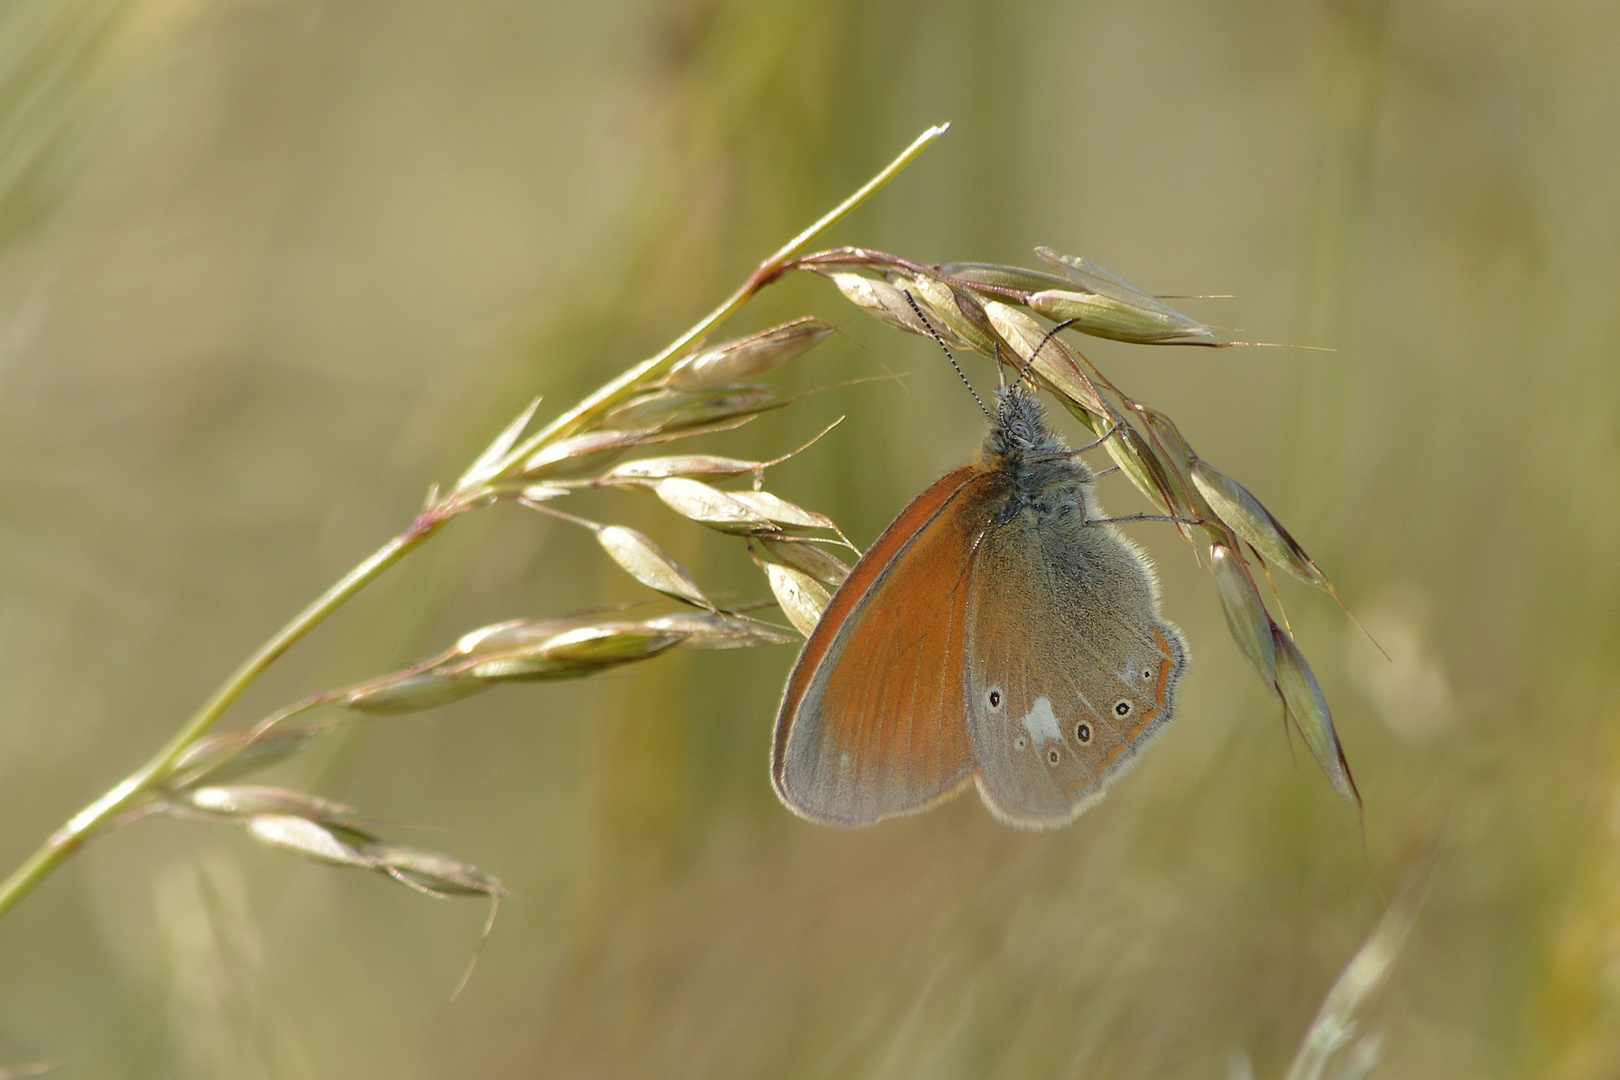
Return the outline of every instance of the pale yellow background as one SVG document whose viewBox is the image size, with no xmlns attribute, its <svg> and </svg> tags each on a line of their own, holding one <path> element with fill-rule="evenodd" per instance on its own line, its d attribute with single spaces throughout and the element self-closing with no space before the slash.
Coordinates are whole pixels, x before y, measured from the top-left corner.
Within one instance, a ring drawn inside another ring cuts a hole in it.
<svg viewBox="0 0 1620 1080">
<path fill-rule="evenodd" d="M 1426 908 L 1364 1031 L 1384 1035 L 1383 1077 L 1612 1077 L 1620 1067 L 1620 757 L 1615 743 L 1620 635 L 1620 8 L 1609 0 L 1338 2 L 557 3 L 264 0 L 15 1 L 0 8 L 0 861 L 11 867 L 67 817 L 140 763 L 256 643 L 408 520 L 431 482 L 449 480 L 532 394 L 548 415 L 662 345 L 732 289 L 755 263 L 938 120 L 955 126 L 909 173 L 830 237 L 920 259 L 1032 262 L 1036 243 L 1086 255 L 1156 292 L 1236 294 L 1183 307 L 1247 336 L 1339 351 L 1087 349 L 1126 390 L 1169 413 L 1204 456 L 1255 490 L 1315 555 L 1394 658 L 1385 665 L 1327 599 L 1282 585 L 1299 638 L 1322 680 L 1366 802 L 1366 840 L 1228 641 L 1210 581 L 1171 532 L 1139 525 L 1196 657 L 1176 726 L 1097 809 L 1056 834 L 1011 833 L 969 797 L 927 816 L 853 834 L 807 826 L 778 806 L 765 775 L 771 722 L 792 649 L 672 655 L 589 682 L 503 688 L 430 715 L 366 725 L 273 774 L 273 780 L 357 805 L 393 839 L 451 851 L 502 877 L 515 892 L 461 1001 L 446 1004 L 485 917 L 478 901 L 434 902 L 374 876 L 305 864 L 222 826 L 148 822 L 96 843 L 0 921 L 0 1068 L 50 1058 L 70 1077 L 1221 1077 L 1241 1050 L 1262 1079 L 1282 1075 L 1324 993 L 1426 846 L 1441 845 Z M 737 321 L 738 332 L 812 312 L 846 329 L 779 378 L 794 389 L 896 371 L 909 377 L 834 390 L 704 445 L 718 453 L 773 456 L 848 413 L 822 445 L 770 475 L 773 491 L 833 516 L 862 544 L 979 440 L 983 420 L 932 346 L 879 326 L 808 277 L 775 288 Z M 428 655 L 479 624 L 641 596 L 580 531 L 502 508 L 455 526 L 292 654 L 232 715 L 240 725 L 294 698 Z M 629 493 L 581 500 L 580 511 L 646 529 L 725 599 L 765 595 L 740 547 Z M 1146 509 L 1110 480 L 1112 510 Z"/>
</svg>

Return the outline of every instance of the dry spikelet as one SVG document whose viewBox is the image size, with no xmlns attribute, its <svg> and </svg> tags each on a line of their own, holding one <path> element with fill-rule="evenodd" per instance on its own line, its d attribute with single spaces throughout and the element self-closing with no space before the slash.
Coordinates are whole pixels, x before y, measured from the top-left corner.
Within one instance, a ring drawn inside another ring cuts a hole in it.
<svg viewBox="0 0 1620 1080">
<path fill-rule="evenodd" d="M 1271 620 L 1258 589 L 1240 555 L 1227 545 L 1217 542 L 1210 548 L 1210 563 L 1229 631 L 1245 657 L 1268 687 L 1276 682 L 1275 648 Z"/>
<path fill-rule="evenodd" d="M 899 278 L 896 283 L 903 293 L 909 293 L 921 305 L 928 318 L 927 324 L 937 331 L 943 326 L 954 337 L 966 343 L 967 348 L 987 356 L 994 356 L 1001 343 L 996 336 L 982 307 L 976 300 L 931 277 Z"/>
<path fill-rule="evenodd" d="M 411 847 L 376 841 L 364 845 L 360 851 L 373 862 L 371 867 L 416 890 L 439 897 L 480 895 L 485 896 L 508 895 L 508 891 L 499 879 L 463 861 L 442 853 Z"/>
<path fill-rule="evenodd" d="M 1182 344 L 1216 346 L 1221 344 L 1212 329 L 1180 312 L 1090 260 L 1080 257 L 1061 255 L 1042 246 L 1035 253 L 1080 288 L 1038 291 L 1027 298 L 1030 308 L 1055 321 L 1072 321 L 1075 328 L 1095 336 L 1139 344 Z"/>
<path fill-rule="evenodd" d="M 496 478 L 506 457 L 515 447 L 532 420 L 542 400 L 538 395 L 496 438 L 481 454 L 457 482 L 456 491 L 470 491 Z"/>
<path fill-rule="evenodd" d="M 749 532 L 774 528 L 774 523 L 751 507 L 732 496 L 699 481 L 681 477 L 673 477 L 655 483 L 653 490 L 662 501 L 677 513 L 699 523 L 728 532 Z"/>
<path fill-rule="evenodd" d="M 732 498 L 755 511 L 762 517 L 779 528 L 790 529 L 821 529 L 836 531 L 837 527 L 833 521 L 824 515 L 804 509 L 769 492 L 763 491 L 728 492 Z"/>
<path fill-rule="evenodd" d="M 679 362 L 665 380 L 666 385 L 678 391 L 699 391 L 732 386 L 743 380 L 758 377 L 798 357 L 824 340 L 835 328 L 820 319 L 807 317 L 783 324 L 749 337 L 697 353 Z"/>
<path fill-rule="evenodd" d="M 710 390 L 687 392 L 666 388 L 652 390 L 636 397 L 610 411 L 602 420 L 605 426 L 620 428 L 671 431 L 700 427 L 755 415 L 767 408 L 782 403 L 773 401 L 774 395 L 770 388 L 757 386 L 729 386 Z"/>
<path fill-rule="evenodd" d="M 849 575 L 851 567 L 813 542 L 792 537 L 754 537 L 749 540 L 750 549 L 760 561 L 776 562 L 800 571 L 833 588 L 840 586 Z"/>
<path fill-rule="evenodd" d="M 1031 367 L 1060 397 L 1082 408 L 1091 418 L 1102 422 L 1102 427 L 1088 423 L 1099 435 L 1114 418 L 1113 413 L 1095 386 L 1082 370 L 1068 347 L 1033 319 L 1018 310 L 1000 302 L 986 300 L 982 306 L 993 327 L 1021 361 Z"/>
<path fill-rule="evenodd" d="M 1273 624 L 1271 630 L 1275 648 L 1276 687 L 1287 712 L 1322 769 L 1341 796 L 1348 800 L 1359 802 L 1359 797 L 1334 728 L 1328 705 L 1311 668 L 1287 632 Z"/>
<path fill-rule="evenodd" d="M 297 854 L 307 859 L 328 864 L 374 870 L 374 861 L 362 852 L 353 840 L 370 838 L 350 830 L 332 828 L 300 816 L 285 814 L 261 814 L 247 818 L 247 827 L 252 836 L 264 844 Z"/>
<path fill-rule="evenodd" d="M 394 715 L 424 711 L 483 692 L 488 686 L 476 680 L 451 677 L 434 671 L 426 671 L 373 682 L 349 691 L 341 700 L 345 707 L 361 713 L 384 715 Z"/>
<path fill-rule="evenodd" d="M 355 829 L 359 827 L 358 811 L 351 807 L 315 796 L 282 788 L 261 786 L 209 786 L 190 791 L 178 802 L 191 809 L 216 816 L 240 818 L 264 815 L 297 817 L 330 827 Z"/>
<path fill-rule="evenodd" d="M 713 611 L 715 606 L 703 593 L 691 575 L 655 543 L 639 531 L 627 527 L 610 525 L 597 528 L 595 534 L 598 543 L 616 563 L 640 583 L 676 600 Z"/>
<path fill-rule="evenodd" d="M 263 732 L 238 732 L 209 736 L 193 744 L 177 761 L 165 786 L 168 791 L 180 791 L 206 780 L 213 784 L 252 773 L 287 760 L 303 752 L 335 728 L 329 723 L 314 725 L 280 725 Z"/>
<path fill-rule="evenodd" d="M 1068 288 L 1072 283 L 1067 278 L 1025 268 L 989 263 L 950 263 L 938 267 L 943 274 L 964 283 L 991 287 L 999 294 L 1010 291 L 1027 294 L 1044 290 Z"/>
<path fill-rule="evenodd" d="M 781 609 L 795 627 L 808 638 L 832 598 L 822 584 L 807 574 L 775 562 L 764 565 L 768 581 Z"/>
<path fill-rule="evenodd" d="M 652 629 L 641 623 L 602 623 L 563 631 L 530 646 L 504 651 L 480 651 L 446 670 L 451 674 L 483 680 L 537 680 L 576 677 L 656 655 L 680 643 L 685 635 Z"/>
<path fill-rule="evenodd" d="M 603 467 L 634 446 L 650 432 L 608 429 L 585 433 L 544 446 L 528 456 L 515 478 L 525 480 L 579 476 Z"/>
<path fill-rule="evenodd" d="M 879 320 L 899 329 L 926 337 L 932 336 L 929 328 L 907 302 L 902 291 L 893 284 L 851 273 L 832 272 L 827 275 L 848 299 Z M 959 338 L 946 326 L 934 326 L 933 331 L 941 336 L 947 346 L 957 349 L 969 349 L 968 343 Z"/>
<path fill-rule="evenodd" d="M 681 613 L 644 620 L 644 625 L 650 629 L 686 635 L 680 643 L 681 648 L 704 649 L 734 649 L 764 645 L 785 644 L 795 639 L 775 628 L 759 622 L 716 613 L 708 614 Z"/>
<path fill-rule="evenodd" d="M 771 463 L 708 455 L 679 455 L 633 460 L 613 467 L 601 476 L 602 483 L 614 483 L 628 481 L 651 481 L 676 477 L 728 477 L 760 473 Z"/>
<path fill-rule="evenodd" d="M 1219 518 L 1248 543 L 1270 564 L 1278 566 L 1308 584 L 1327 588 L 1327 578 L 1276 518 L 1243 486 L 1200 459 L 1195 459 L 1192 465 L 1192 480 Z"/>
</svg>

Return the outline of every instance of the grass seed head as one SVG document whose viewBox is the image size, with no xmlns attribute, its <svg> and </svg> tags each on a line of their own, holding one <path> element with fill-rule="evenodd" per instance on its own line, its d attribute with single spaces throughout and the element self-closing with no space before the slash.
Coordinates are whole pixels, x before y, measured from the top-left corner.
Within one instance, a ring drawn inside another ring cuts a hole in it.
<svg viewBox="0 0 1620 1080">
<path fill-rule="evenodd" d="M 480 455 L 457 482 L 456 490 L 465 492 L 474 489 L 495 478 L 500 474 L 503 461 L 516 445 L 531 421 L 541 402 L 541 398 L 537 396 Z"/>
<path fill-rule="evenodd" d="M 771 588 L 782 611 L 796 628 L 808 638 L 831 600 L 831 595 L 821 583 L 799 570 L 776 563 L 766 563 L 764 568 Z"/>
<path fill-rule="evenodd" d="M 205 781 L 215 784 L 264 769 L 300 754 L 333 729 L 331 724 L 307 725 L 284 725 L 262 732 L 247 731 L 208 736 L 193 744 L 176 763 L 168 786 L 170 790 L 184 790 Z"/>
<path fill-rule="evenodd" d="M 938 268 L 943 274 L 971 284 L 980 284 L 999 289 L 1008 289 L 1026 293 L 1069 287 L 1070 283 L 1066 278 L 1024 268 L 997 264 L 968 262 L 944 264 Z"/>
<path fill-rule="evenodd" d="M 798 570 L 833 588 L 839 587 L 851 572 L 851 567 L 815 543 L 791 538 L 754 537 L 750 539 L 750 549 L 761 562 L 775 562 Z"/>
<path fill-rule="evenodd" d="M 986 300 L 982 305 L 992 326 L 1022 362 L 1019 366 L 1027 365 L 1062 398 L 1108 424 L 1112 422 L 1109 409 L 1089 377 L 1082 370 L 1069 347 L 1034 319 L 1013 307 L 993 300 Z"/>
<path fill-rule="evenodd" d="M 352 690 L 342 698 L 342 705 L 360 713 L 387 715 L 407 714 L 441 706 L 481 692 L 488 687 L 475 680 L 451 677 L 436 671 L 426 671 L 375 680 Z"/>
<path fill-rule="evenodd" d="M 719 650 L 788 643 L 794 640 L 791 636 L 761 622 L 717 614 L 679 613 L 645 620 L 643 625 L 650 629 L 686 635 L 680 644 L 682 648 Z"/>
<path fill-rule="evenodd" d="M 261 786 L 239 786 L 227 787 L 212 786 L 194 789 L 181 802 L 195 810 L 227 817 L 251 817 L 261 815 L 294 816 L 333 827 L 358 828 L 358 811 L 349 806 L 304 793 L 281 788 Z"/>
<path fill-rule="evenodd" d="M 1164 463 L 1160 461 L 1153 447 L 1132 427 L 1124 424 L 1104 445 L 1105 450 L 1142 494 L 1172 514 L 1177 511 Z"/>
<path fill-rule="evenodd" d="M 704 594 L 691 575 L 651 539 L 638 531 L 624 526 L 609 525 L 595 529 L 595 535 L 600 545 L 616 563 L 639 582 L 669 597 L 695 606 L 713 610 L 715 606 Z"/>
<path fill-rule="evenodd" d="M 689 519 L 725 532 L 746 533 L 775 529 L 773 521 L 752 506 L 735 497 L 736 493 L 724 492 L 696 480 L 682 477 L 672 477 L 655 483 L 653 490 L 662 501 L 676 512 Z"/>
<path fill-rule="evenodd" d="M 639 441 L 646 431 L 606 429 L 585 433 L 542 446 L 527 458 L 515 478 L 527 480 L 576 476 L 595 471 L 610 463 Z"/>
<path fill-rule="evenodd" d="M 986 356 L 994 356 L 1000 343 L 982 306 L 977 299 L 955 290 L 934 278 L 921 276 L 913 278 L 901 278 L 896 281 L 902 291 L 911 293 L 923 310 L 936 332 L 946 329 L 956 338 L 966 343 L 967 347 Z"/>
<path fill-rule="evenodd" d="M 671 630 L 650 628 L 643 622 L 614 620 L 603 621 L 585 615 L 555 618 L 511 621 L 486 627 L 463 636 L 450 656 L 440 665 L 440 669 L 458 674 L 474 670 L 489 663 L 527 657 L 535 661 L 598 663 L 603 660 L 636 659 L 645 652 L 647 639 L 668 636 Z M 487 677 L 487 673 L 479 671 L 480 677 Z"/>
<path fill-rule="evenodd" d="M 1211 328 L 1180 312 L 1090 260 L 1082 257 L 1062 255 L 1046 248 L 1036 248 L 1037 255 L 1079 288 L 1049 289 L 1031 294 L 1027 301 L 1032 310 L 1057 321 L 1073 320 L 1076 328 L 1094 336 L 1138 344 L 1189 344 L 1211 346 L 1222 344 Z"/>
<path fill-rule="evenodd" d="M 1210 550 L 1210 562 L 1229 631 L 1246 659 L 1268 687 L 1276 683 L 1275 647 L 1272 634 L 1272 622 L 1257 587 L 1240 554 L 1223 543 L 1214 543 Z"/>
<path fill-rule="evenodd" d="M 605 472 L 601 479 L 609 483 L 625 481 L 647 481 L 678 477 L 726 477 L 760 473 L 769 463 L 709 455 L 678 455 L 662 457 L 639 459 L 622 463 Z"/>
<path fill-rule="evenodd" d="M 519 619 L 493 624 L 470 631 L 459 638 L 452 651 L 453 655 L 463 657 L 518 650 L 543 644 L 565 631 L 593 625 L 595 621 L 587 616 L 564 616 L 540 619 Z"/>
<path fill-rule="evenodd" d="M 1074 328 L 1096 337 L 1138 344 L 1176 344 L 1219 345 L 1220 341 L 1212 329 L 1166 307 L 1166 314 L 1145 306 L 1095 294 L 1056 290 L 1049 290 L 1031 294 L 1028 302 L 1031 309 L 1055 321 L 1072 321 Z"/>
<path fill-rule="evenodd" d="M 454 674 L 492 681 L 531 680 L 578 677 L 626 663 L 648 658 L 675 646 L 684 639 L 684 634 L 651 628 L 642 622 L 607 622 L 565 630 L 525 647 L 503 651 L 479 651 L 449 669 Z"/>
<path fill-rule="evenodd" d="M 682 430 L 753 415 L 772 403 L 773 391 L 766 386 L 728 386 L 721 388 L 690 392 L 666 388 L 656 389 L 633 398 L 609 411 L 602 422 L 609 427 L 657 430 L 663 432 Z"/>
<path fill-rule="evenodd" d="M 779 527 L 790 529 L 822 529 L 836 531 L 837 527 L 831 519 L 820 513 L 809 511 L 766 491 L 744 491 L 727 493 L 735 499 Z"/>
<path fill-rule="evenodd" d="M 1254 548 L 1269 563 L 1282 568 L 1308 584 L 1325 588 L 1327 580 L 1315 563 L 1269 511 L 1243 485 L 1199 459 L 1192 462 L 1191 474 L 1193 482 L 1220 520 Z"/>
<path fill-rule="evenodd" d="M 1344 799 L 1360 802 L 1333 725 L 1328 705 L 1311 668 L 1289 634 L 1274 623 L 1271 627 L 1275 655 L 1276 687 L 1286 711 L 1335 789 Z"/>
<path fill-rule="evenodd" d="M 900 289 L 886 281 L 878 280 L 851 273 L 835 272 L 828 274 L 845 297 L 879 320 L 899 329 L 927 337 L 933 336 L 908 303 Z M 944 340 L 948 347 L 955 349 L 969 349 L 968 343 L 957 337 L 946 325 L 932 327 Z"/>
<path fill-rule="evenodd" d="M 371 867 L 408 886 L 437 896 L 472 895 L 494 896 L 510 894 L 500 880 L 470 864 L 443 853 L 382 842 L 373 842 L 363 846 L 362 853 L 371 860 Z"/>
<path fill-rule="evenodd" d="M 261 814 L 249 818 L 247 823 L 250 834 L 264 844 L 294 853 L 313 861 L 335 865 L 375 870 L 375 861 L 360 850 L 356 843 L 375 839 L 354 830 L 330 827 L 300 816 L 285 814 Z"/>
<path fill-rule="evenodd" d="M 665 380 L 667 386 L 678 391 L 702 391 L 734 386 L 743 380 L 758 377 L 798 357 L 825 339 L 835 328 L 820 319 L 806 317 L 772 328 L 756 335 L 703 351 L 680 361 Z"/>
</svg>

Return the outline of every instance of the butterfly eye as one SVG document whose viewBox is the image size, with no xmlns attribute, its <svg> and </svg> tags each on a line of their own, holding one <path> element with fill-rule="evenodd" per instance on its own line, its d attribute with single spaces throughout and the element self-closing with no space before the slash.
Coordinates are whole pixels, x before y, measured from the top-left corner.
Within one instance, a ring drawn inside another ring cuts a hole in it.
<svg viewBox="0 0 1620 1080">
<path fill-rule="evenodd" d="M 1002 702 L 1002 695 L 1000 689 L 991 689 L 987 695 L 987 702 L 992 709 L 998 709 Z"/>
<path fill-rule="evenodd" d="M 1126 700 L 1121 700 L 1113 707 L 1116 715 L 1123 717 L 1128 715 L 1131 711 L 1132 707 L 1130 702 Z"/>
<path fill-rule="evenodd" d="M 1081 722 L 1076 729 L 1076 736 L 1079 742 L 1083 744 L 1087 744 L 1091 741 L 1092 735 L 1092 731 L 1090 725 L 1085 722 Z"/>
</svg>

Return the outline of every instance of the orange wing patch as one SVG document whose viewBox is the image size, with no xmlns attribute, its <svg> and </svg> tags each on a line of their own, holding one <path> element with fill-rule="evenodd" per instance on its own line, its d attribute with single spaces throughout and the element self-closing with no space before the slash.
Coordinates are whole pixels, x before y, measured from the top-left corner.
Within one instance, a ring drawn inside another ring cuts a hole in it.
<svg viewBox="0 0 1620 1080">
<path fill-rule="evenodd" d="M 926 808 L 963 786 L 974 765 L 965 712 L 965 644 L 969 557 L 984 525 L 983 500 L 998 487 L 988 475 L 970 465 L 947 476 L 917 497 L 868 552 L 835 597 L 805 647 L 788 682 L 775 734 L 771 774 L 779 795 L 798 814 L 823 823 L 860 825 Z"/>
<path fill-rule="evenodd" d="M 1171 677 L 1175 668 L 1175 653 L 1160 627 L 1154 626 L 1153 631 L 1156 646 L 1163 657 L 1159 666 L 1155 701 L 1154 706 L 1144 711 L 1142 718 L 1126 732 L 1126 739 L 1133 744 L 1161 713 L 1166 703 Z"/>
</svg>

